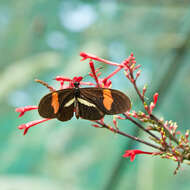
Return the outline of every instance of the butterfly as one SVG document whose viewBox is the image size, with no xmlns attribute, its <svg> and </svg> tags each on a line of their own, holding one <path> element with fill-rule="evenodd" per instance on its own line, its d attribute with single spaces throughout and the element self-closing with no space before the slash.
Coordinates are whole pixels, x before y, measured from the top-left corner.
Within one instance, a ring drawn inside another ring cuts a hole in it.
<svg viewBox="0 0 190 190">
<path fill-rule="evenodd" d="M 74 88 L 71 88 L 54 91 L 44 96 L 40 101 L 38 108 L 39 115 L 45 118 L 56 118 L 61 121 L 67 121 L 71 119 L 75 113 L 76 118 L 80 118 L 88 120 L 98 120 L 102 119 L 106 115 L 113 115 L 123 113 L 131 108 L 131 102 L 128 96 L 122 92 L 118 90 L 106 88 L 93 87 L 85 88 L 79 88 L 80 82 L 74 82 Z"/>
</svg>

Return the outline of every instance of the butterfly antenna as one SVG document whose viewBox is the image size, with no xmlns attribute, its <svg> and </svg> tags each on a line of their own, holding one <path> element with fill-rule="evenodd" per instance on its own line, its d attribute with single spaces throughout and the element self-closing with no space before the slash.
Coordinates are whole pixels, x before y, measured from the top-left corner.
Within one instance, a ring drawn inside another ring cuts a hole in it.
<svg viewBox="0 0 190 190">
<path fill-rule="evenodd" d="M 39 83 L 46 87 L 52 92 L 57 91 L 47 83 L 41 80 L 37 79 L 35 79 L 35 82 Z"/>
</svg>

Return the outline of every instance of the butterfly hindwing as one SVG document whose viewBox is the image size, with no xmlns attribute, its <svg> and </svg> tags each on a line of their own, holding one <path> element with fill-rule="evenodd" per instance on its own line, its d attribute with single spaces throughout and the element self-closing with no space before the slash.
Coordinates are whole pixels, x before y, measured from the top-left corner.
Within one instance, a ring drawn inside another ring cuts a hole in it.
<svg viewBox="0 0 190 190">
<path fill-rule="evenodd" d="M 83 118 L 83 119 L 92 120 L 99 120 L 104 117 L 105 114 L 100 110 L 102 109 L 98 109 L 100 108 L 95 105 L 97 104 L 93 102 L 88 99 L 85 98 L 85 96 L 81 96 L 77 98 L 78 107 L 79 111 L 79 116 Z"/>
<path fill-rule="evenodd" d="M 67 89 L 63 90 L 59 93 L 59 95 L 60 107 L 58 112 L 56 116 L 57 119 L 61 121 L 65 121 L 69 120 L 73 117 L 74 109 L 75 98 L 74 95 L 74 90 L 72 89 Z M 67 94 L 65 94 L 65 90 L 69 90 L 70 92 Z"/>
</svg>

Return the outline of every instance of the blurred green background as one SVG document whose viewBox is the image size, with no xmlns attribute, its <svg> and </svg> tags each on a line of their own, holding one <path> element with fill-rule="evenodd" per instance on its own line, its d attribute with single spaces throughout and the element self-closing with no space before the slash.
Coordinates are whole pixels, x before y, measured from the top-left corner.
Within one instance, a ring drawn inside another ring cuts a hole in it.
<svg viewBox="0 0 190 190">
<path fill-rule="evenodd" d="M 90 71 L 87 62 L 80 62 L 79 52 L 84 51 L 113 61 L 120 62 L 133 52 L 138 63 L 142 65 L 143 71 L 137 84 L 142 88 L 144 84 L 148 84 L 147 96 L 151 97 L 155 91 L 160 93 L 158 105 L 155 111 L 157 115 L 169 120 L 173 120 L 178 122 L 180 130 L 185 131 L 190 125 L 190 103 L 189 99 L 190 89 L 190 2 L 183 0 L 151 1 L 103 0 L 99 1 L 85 0 L 0 0 L 0 128 L 0 190 L 98 190 L 128 190 L 132 189 L 141 190 L 158 190 L 162 189 L 173 190 L 190 190 L 190 168 L 184 165 L 177 176 L 172 176 L 176 165 L 170 161 L 141 155 L 132 163 L 121 157 L 125 149 L 138 148 L 144 150 L 153 151 L 148 147 L 143 146 L 121 136 L 112 133 L 106 130 L 93 128 L 90 121 L 72 119 L 64 123 L 54 120 L 42 124 L 31 129 L 27 135 L 23 136 L 21 131 L 17 130 L 18 125 L 40 118 L 36 111 L 28 112 L 23 118 L 18 118 L 18 114 L 14 112 L 16 107 L 31 105 L 37 105 L 41 97 L 49 92 L 46 88 L 34 82 L 35 78 L 43 80 L 54 86 L 58 87 L 57 83 L 51 79 L 58 75 L 62 75 L 67 77 L 84 76 Z M 121 90 L 129 95 L 133 103 L 133 109 L 138 110 L 142 108 L 138 99 L 132 87 L 121 73 L 112 78 L 112 87 Z M 144 134 L 137 132 L 136 127 L 126 121 L 119 122 L 120 129 L 128 133 L 144 138 Z M 104 64 L 102 71 L 104 77 L 115 69 Z M 111 117 L 105 117 L 111 123 Z M 85 82 L 91 79 L 86 77 Z"/>
</svg>

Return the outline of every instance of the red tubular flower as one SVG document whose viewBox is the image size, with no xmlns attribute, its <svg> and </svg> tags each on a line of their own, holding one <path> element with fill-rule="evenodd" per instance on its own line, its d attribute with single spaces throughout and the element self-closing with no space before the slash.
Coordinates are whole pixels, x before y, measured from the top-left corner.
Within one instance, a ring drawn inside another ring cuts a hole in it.
<svg viewBox="0 0 190 190">
<path fill-rule="evenodd" d="M 149 114 L 151 114 L 156 105 L 158 98 L 159 94 L 157 93 L 155 93 L 153 97 L 154 101 L 155 102 L 151 102 L 149 108 Z"/>
<path fill-rule="evenodd" d="M 137 112 L 133 111 L 132 111 L 131 115 L 133 116 L 131 117 L 138 118 L 138 116 Z"/>
<path fill-rule="evenodd" d="M 86 52 L 82 52 L 81 51 L 80 56 L 83 57 L 81 61 L 88 59 L 88 58 L 91 59 L 98 61 L 102 61 L 102 59 L 92 54 L 84 53 Z"/>
<path fill-rule="evenodd" d="M 152 114 L 153 108 L 154 110 L 155 104 L 152 102 L 151 102 L 149 108 L 149 114 Z"/>
<path fill-rule="evenodd" d="M 155 93 L 153 97 L 154 101 L 155 106 L 156 105 L 158 98 L 159 94 L 157 93 Z"/>
<path fill-rule="evenodd" d="M 146 84 L 143 88 L 143 93 L 142 94 L 144 98 L 147 88 L 147 86 Z"/>
<path fill-rule="evenodd" d="M 141 73 L 141 70 L 137 71 L 135 80 L 137 80 Z"/>
<path fill-rule="evenodd" d="M 102 128 L 102 127 L 96 124 L 92 124 L 93 127 L 98 128 Z"/>
<path fill-rule="evenodd" d="M 58 76 L 54 79 L 57 81 L 63 81 L 61 82 L 69 81 L 69 82 L 73 79 L 67 78 L 69 77 Z"/>
<path fill-rule="evenodd" d="M 133 150 L 128 150 L 124 152 L 126 153 L 122 156 L 125 157 L 123 158 L 130 157 L 130 161 L 133 162 L 135 158 L 136 155 L 139 154 L 153 154 L 153 152 L 147 152 L 139 150 L 135 150 L 137 149 Z"/>
<path fill-rule="evenodd" d="M 74 83 L 77 82 L 81 83 L 80 82 L 82 81 L 83 77 L 82 76 L 76 77 L 77 76 L 73 77 L 73 79 L 69 82 L 69 86 L 65 87 L 68 88 L 73 88 L 74 87 Z"/>
<path fill-rule="evenodd" d="M 64 82 L 62 80 L 60 83 L 60 90 L 64 89 Z"/>
<path fill-rule="evenodd" d="M 80 77 L 75 77 L 71 80 L 74 82 L 81 82 L 83 78 L 82 76 L 78 76 Z"/>
<path fill-rule="evenodd" d="M 72 77 L 74 78 L 70 81 L 69 88 L 73 88 L 74 86 L 75 81 L 76 82 L 80 83 L 82 81 L 83 77 L 79 76 L 80 77 Z"/>
<path fill-rule="evenodd" d="M 107 78 L 103 78 L 105 79 L 101 80 L 101 82 L 104 88 L 111 88 L 109 87 L 113 84 L 112 83 L 109 79 L 108 81 Z"/>
<path fill-rule="evenodd" d="M 133 53 L 131 53 L 131 54 L 128 58 L 124 60 L 123 64 L 128 67 L 130 67 L 130 69 L 132 69 L 131 66 L 134 64 L 136 64 L 135 58 Z M 134 70 L 134 67 L 133 68 Z"/>
<path fill-rule="evenodd" d="M 90 59 L 105 63 L 110 65 L 119 66 L 120 66 L 120 64 L 113 62 L 100 58 L 99 57 L 92 54 L 84 53 L 86 52 L 82 52 L 81 51 L 80 56 L 83 57 L 81 61 L 88 59 Z"/>
<path fill-rule="evenodd" d="M 36 125 L 51 119 L 47 118 L 45 119 L 39 120 L 28 122 L 30 123 L 23 124 L 19 126 L 18 125 L 18 129 L 22 130 L 23 129 L 24 129 L 24 133 L 23 134 L 25 135 L 29 129 L 30 128 Z"/>
<path fill-rule="evenodd" d="M 96 73 L 93 61 L 90 61 L 89 64 L 92 72 L 92 76 L 95 80 L 97 84 L 98 87 L 100 87 L 100 86 Z"/>
<path fill-rule="evenodd" d="M 185 138 L 188 139 L 189 137 L 189 130 L 187 130 L 185 134 Z"/>
<path fill-rule="evenodd" d="M 138 65 L 134 67 L 133 71 L 134 71 L 140 68 L 141 66 L 142 65 Z"/>
<path fill-rule="evenodd" d="M 82 57 L 84 57 L 80 60 L 82 61 L 87 59 L 91 57 L 90 56 L 84 52 L 81 52 L 80 55 Z"/>
<path fill-rule="evenodd" d="M 123 120 L 127 119 L 126 118 L 119 116 L 121 115 L 119 115 L 114 116 L 118 119 Z"/>
<path fill-rule="evenodd" d="M 118 129 L 118 124 L 116 118 L 118 117 L 114 116 L 113 117 L 113 123 L 116 129 Z"/>
<path fill-rule="evenodd" d="M 67 77 L 59 76 L 58 75 L 55 79 L 56 81 L 60 82 L 60 90 L 68 87 L 66 86 L 64 86 L 64 82 L 66 82 L 64 81 L 69 82 L 73 80 Z"/>
<path fill-rule="evenodd" d="M 26 112 L 31 110 L 38 109 L 38 107 L 36 106 L 26 106 L 24 107 L 16 108 L 15 110 L 16 112 L 20 112 L 19 117 L 23 116 L 25 113 Z"/>
</svg>

